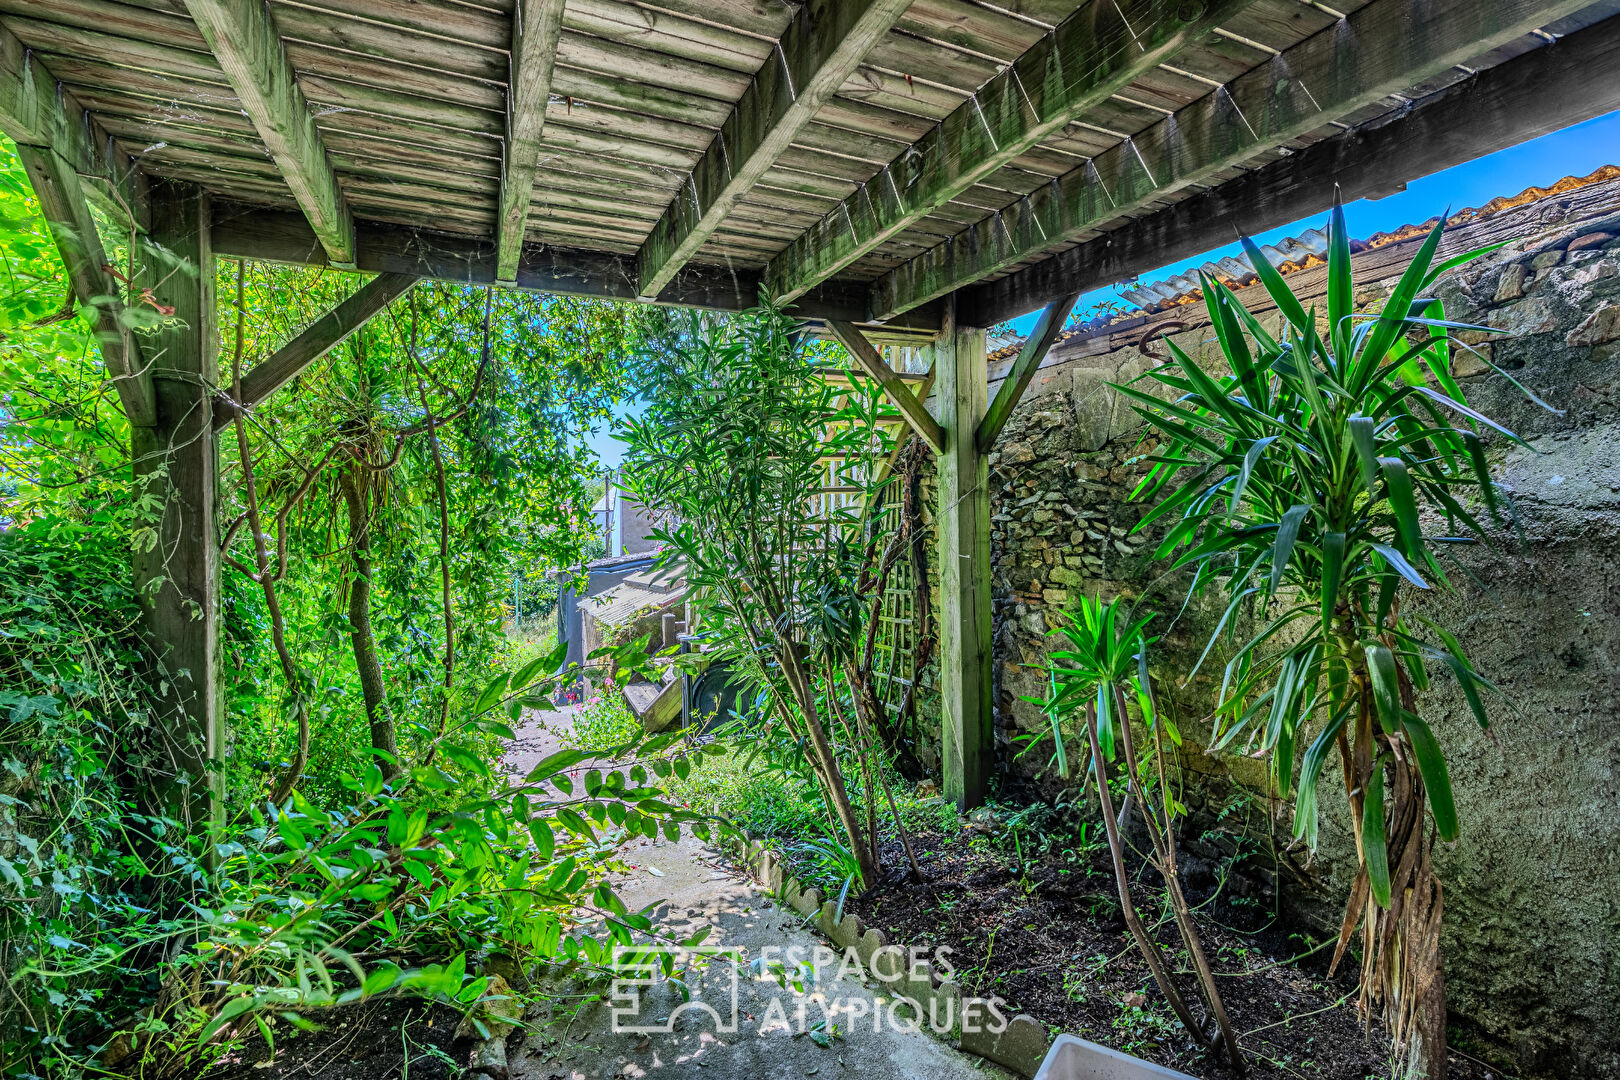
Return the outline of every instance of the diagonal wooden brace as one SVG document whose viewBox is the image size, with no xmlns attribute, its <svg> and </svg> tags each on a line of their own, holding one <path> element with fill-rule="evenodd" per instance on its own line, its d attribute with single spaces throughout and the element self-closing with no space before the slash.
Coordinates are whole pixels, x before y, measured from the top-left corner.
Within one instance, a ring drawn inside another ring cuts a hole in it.
<svg viewBox="0 0 1620 1080">
<path fill-rule="evenodd" d="M 945 432 L 882 357 L 857 326 L 852 323 L 828 320 L 828 328 L 867 374 L 879 382 L 888 398 L 899 410 L 915 433 L 926 442 L 936 454 L 943 453 L 947 444 Z"/>
<path fill-rule="evenodd" d="M 215 395 L 213 427 L 218 432 L 233 421 L 238 408 L 250 411 L 299 374 L 318 358 L 337 346 L 412 287 L 420 279 L 408 274 L 386 273 L 380 274 L 318 319 L 290 342 L 246 373 L 242 379 L 241 402 L 236 402 L 223 392 Z"/>
<path fill-rule="evenodd" d="M 19 145 L 16 149 L 30 180 L 80 305 L 96 316 L 96 336 L 110 377 L 127 418 L 134 427 L 150 426 L 156 413 L 150 376 L 143 368 L 139 346 L 120 318 L 119 287 L 107 269 L 108 261 L 77 172 L 51 148 Z"/>
<path fill-rule="evenodd" d="M 1024 343 L 1012 368 L 1001 384 L 976 433 L 976 444 L 981 454 L 989 452 L 1040 364 L 1060 333 L 1068 314 L 1081 295 L 1074 292 L 1049 304 L 1043 311 L 1035 327 Z"/>
</svg>

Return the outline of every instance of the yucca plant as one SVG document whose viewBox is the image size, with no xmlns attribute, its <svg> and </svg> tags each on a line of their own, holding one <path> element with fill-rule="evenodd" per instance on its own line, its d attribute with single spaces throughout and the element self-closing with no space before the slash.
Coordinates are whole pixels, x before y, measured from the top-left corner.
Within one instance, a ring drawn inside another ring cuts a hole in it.
<svg viewBox="0 0 1620 1080">
<path fill-rule="evenodd" d="M 1184 810 L 1173 797 L 1164 773 L 1165 737 L 1179 744 L 1180 737 L 1169 717 L 1158 709 L 1146 657 L 1151 640 L 1143 634 L 1152 614 L 1133 623 L 1121 615 L 1118 597 L 1108 603 L 1082 595 L 1073 611 L 1065 614 L 1054 633 L 1067 646 L 1051 653 L 1050 697 L 1041 704 L 1052 721 L 1060 757 L 1065 756 L 1060 719 L 1083 706 L 1094 778 L 1124 919 L 1158 987 L 1189 1034 L 1207 1051 L 1222 1045 L 1235 1071 L 1244 1073 L 1245 1063 L 1201 945 L 1201 939 L 1180 886 L 1173 819 Z M 1150 837 L 1149 861 L 1163 878 L 1175 921 L 1190 958 L 1215 1029 L 1195 1020 L 1168 969 L 1158 943 L 1148 934 L 1135 910 L 1109 788 L 1108 762 L 1122 757 L 1129 801 L 1134 798 Z M 1152 738 L 1150 762 L 1139 760 L 1127 704 L 1127 691 L 1136 699 L 1143 724 Z M 1158 780 L 1152 793 L 1144 789 L 1150 763 Z"/>
<path fill-rule="evenodd" d="M 1454 545 L 1486 536 L 1471 504 L 1497 514 L 1501 497 L 1489 478 L 1481 430 L 1523 441 L 1468 406 L 1450 370 L 1453 324 L 1426 294 L 1442 274 L 1491 248 L 1435 262 L 1444 222 L 1435 225 L 1378 314 L 1356 313 L 1349 247 L 1341 208 L 1331 218 L 1325 327 L 1249 240 L 1244 245 L 1281 319 L 1280 333 L 1272 334 L 1220 283 L 1205 276 L 1202 291 L 1227 371 L 1213 370 L 1167 340 L 1172 359 L 1144 375 L 1169 390 L 1168 400 L 1131 386 L 1117 387 L 1164 439 L 1134 497 L 1157 501 L 1136 528 L 1177 517 L 1157 553 L 1196 570 L 1195 589 L 1222 583 L 1231 597 L 1210 644 L 1247 609 L 1258 629 L 1230 658 L 1216 707 L 1212 750 L 1236 744 L 1269 756 L 1276 794 L 1294 797 L 1296 834 L 1315 847 L 1319 779 L 1329 754 L 1337 748 L 1359 860 L 1334 962 L 1338 964 L 1359 923 L 1362 928 L 1361 1005 L 1365 1016 L 1380 1007 L 1399 1051 L 1434 1080 L 1445 1073 L 1445 1006 L 1439 944 L 1442 894 L 1431 865 L 1433 838 L 1455 839 L 1459 826 L 1441 742 L 1419 710 L 1416 693 L 1427 688 L 1431 664 L 1450 671 L 1481 727 L 1488 724 L 1481 691 L 1493 691 L 1452 634 L 1422 616 L 1403 613 L 1403 593 L 1450 587 L 1443 565 Z"/>
</svg>

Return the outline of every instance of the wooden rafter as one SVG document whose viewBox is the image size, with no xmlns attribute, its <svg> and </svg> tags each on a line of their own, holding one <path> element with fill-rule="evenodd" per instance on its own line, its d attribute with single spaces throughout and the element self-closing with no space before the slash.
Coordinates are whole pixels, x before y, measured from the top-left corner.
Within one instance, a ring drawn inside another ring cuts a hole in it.
<svg viewBox="0 0 1620 1080">
<path fill-rule="evenodd" d="M 1329 209 L 1336 194 L 1350 200 L 1387 191 L 1391 184 L 1407 182 L 1610 112 L 1620 108 L 1620 21 L 1609 19 L 1473 75 L 1422 100 L 1394 120 L 1331 138 L 1005 277 L 958 293 L 961 317 L 974 325 L 992 325 L 1019 316 L 1056 296 L 1093 289 L 1220 246 L 1238 232 L 1253 235 Z"/>
<path fill-rule="evenodd" d="M 910 0 L 823 0 L 802 6 L 782 36 L 780 44 L 759 69 L 693 171 L 687 184 L 677 192 L 639 253 L 639 296 L 655 297 L 724 220 L 854 72 L 871 49 L 910 6 Z"/>
<path fill-rule="evenodd" d="M 50 148 L 80 177 L 85 195 L 124 228 L 144 229 L 145 198 L 142 178 L 125 156 L 109 151 L 110 140 L 75 98 L 8 29 L 0 25 L 0 132 L 20 146 Z"/>
<path fill-rule="evenodd" d="M 1022 396 L 1037 368 L 1061 332 L 1068 315 L 1079 298 L 1079 292 L 1072 292 L 1046 307 L 1033 330 L 1025 340 L 1011 369 L 999 388 L 976 432 L 976 443 L 981 454 L 989 452 Z"/>
<path fill-rule="evenodd" d="M 290 66 L 268 4 L 254 0 L 184 0 L 188 10 L 333 265 L 351 269 L 356 262 L 353 220 L 308 104 Z"/>
<path fill-rule="evenodd" d="M 1253 1 L 1240 0 L 1188 5 L 1181 0 L 1091 0 L 988 82 L 919 140 L 821 219 L 772 262 L 766 277 L 776 295 L 790 298 L 823 281 L 1002 168 L 1086 112 L 1167 61 Z"/>
<path fill-rule="evenodd" d="M 536 170 L 542 147 L 541 141 L 562 24 L 564 0 L 520 0 L 514 12 L 507 113 L 507 130 L 497 230 L 497 280 L 505 285 L 515 282 L 533 192 Z"/>
<path fill-rule="evenodd" d="M 1224 87 L 1179 110 L 1131 140 L 1119 144 L 1045 188 L 885 274 L 873 288 L 873 319 L 880 319 L 977 282 L 1007 266 L 1069 241 L 1105 222 L 1129 214 L 1249 158 L 1413 86 L 1588 5 L 1587 0 L 1376 0 Z"/>
<path fill-rule="evenodd" d="M 828 328 L 867 374 L 879 382 L 888 400 L 898 408 L 912 430 L 928 444 L 935 453 L 944 453 L 946 445 L 945 433 L 917 398 L 887 363 L 858 327 L 848 322 L 831 321 Z"/>
<path fill-rule="evenodd" d="M 213 423 L 216 432 L 231 423 L 238 409 L 251 410 L 297 376 L 314 361 L 340 344 L 412 287 L 419 279 L 413 275 L 386 273 L 379 275 L 331 309 L 271 356 L 255 366 L 243 376 L 240 401 L 234 401 L 223 393 L 216 395 Z"/>
</svg>

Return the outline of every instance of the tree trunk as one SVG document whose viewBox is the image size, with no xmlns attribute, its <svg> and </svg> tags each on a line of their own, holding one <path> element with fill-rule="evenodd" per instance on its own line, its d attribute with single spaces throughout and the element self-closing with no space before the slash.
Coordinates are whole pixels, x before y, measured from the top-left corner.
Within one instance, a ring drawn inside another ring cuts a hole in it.
<svg viewBox="0 0 1620 1080">
<path fill-rule="evenodd" d="M 784 674 L 800 707 L 809 740 L 830 800 L 849 839 L 851 851 L 858 863 L 864 885 L 873 882 L 879 869 L 874 852 L 867 842 L 848 795 L 847 786 L 837 762 L 834 749 L 819 718 L 813 690 L 810 686 L 796 646 L 790 641 L 784 641 L 778 651 Z"/>
<path fill-rule="evenodd" d="M 864 710 L 860 699 L 852 699 L 852 705 L 861 734 L 861 741 L 872 756 L 872 771 L 876 777 L 890 809 L 897 833 L 907 858 L 913 881 L 918 882 L 925 880 L 910 840 L 909 834 L 896 804 L 889 784 L 882 770 L 883 763 L 878 753 L 878 746 L 875 738 L 871 732 L 870 713 Z M 876 833 L 873 825 L 873 846 L 876 851 Z"/>
<path fill-rule="evenodd" d="M 1202 947 L 1201 938 L 1180 885 L 1173 822 L 1164 764 L 1164 749 L 1159 719 L 1154 716 L 1155 762 L 1164 807 L 1156 807 L 1137 783 L 1138 769 L 1133 736 L 1123 691 L 1117 683 L 1113 688 L 1128 780 L 1137 793 L 1142 815 L 1171 904 L 1174 917 L 1207 1004 L 1209 1013 L 1214 1017 L 1230 1063 L 1239 1077 L 1246 1073 L 1246 1063 Z"/>
<path fill-rule="evenodd" d="M 1361 871 L 1347 908 L 1331 970 L 1337 966 L 1358 923 L 1364 931 L 1359 1003 L 1365 1018 L 1379 1010 L 1392 1039 L 1403 1077 L 1445 1080 L 1448 1070 L 1443 966 L 1439 948 L 1443 904 L 1441 885 L 1432 870 L 1432 835 L 1429 828 L 1425 788 L 1405 735 L 1385 733 L 1375 718 L 1371 684 L 1362 653 L 1347 631 L 1340 627 L 1340 648 L 1349 672 L 1347 688 L 1356 705 L 1353 741 L 1341 735 L 1340 750 Z M 1387 758 L 1390 772 L 1385 810 L 1386 859 L 1390 874 L 1390 907 L 1378 907 L 1366 885 L 1366 854 L 1362 847 L 1363 794 L 1374 773 Z M 1411 710 L 1415 704 L 1413 689 L 1404 672 L 1399 672 L 1402 706 Z"/>
<path fill-rule="evenodd" d="M 1166 970 L 1159 945 L 1148 935 L 1139 918 L 1129 891 L 1128 877 L 1108 786 L 1106 767 L 1099 742 L 1095 702 L 1087 706 L 1087 727 L 1093 762 L 1093 770 L 1124 919 L 1159 989 L 1190 1036 L 1207 1050 L 1212 1048 L 1211 1042 L 1196 1021 Z"/>
<path fill-rule="evenodd" d="M 364 466 L 352 465 L 344 471 L 339 482 L 347 510 L 352 571 L 348 592 L 348 602 L 351 642 L 369 724 L 372 748 L 384 753 L 377 758 L 384 777 L 393 778 L 400 774 L 395 728 L 387 707 L 383 674 L 377 651 L 370 609 L 373 570 L 369 549 L 371 538 L 370 506 L 364 491 L 364 478 L 358 471 Z"/>
</svg>

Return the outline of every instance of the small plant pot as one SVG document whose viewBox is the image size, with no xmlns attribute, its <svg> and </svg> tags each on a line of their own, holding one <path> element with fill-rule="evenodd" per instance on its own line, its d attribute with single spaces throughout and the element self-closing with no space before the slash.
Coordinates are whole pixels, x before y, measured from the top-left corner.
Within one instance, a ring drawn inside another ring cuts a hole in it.
<svg viewBox="0 0 1620 1080">
<path fill-rule="evenodd" d="M 1113 1049 L 1066 1034 L 1056 1037 L 1033 1080 L 1194 1080 L 1186 1074 L 1163 1067 Z"/>
</svg>

